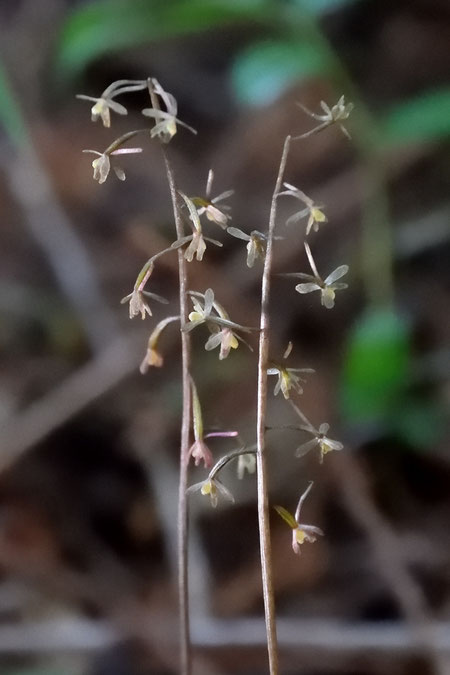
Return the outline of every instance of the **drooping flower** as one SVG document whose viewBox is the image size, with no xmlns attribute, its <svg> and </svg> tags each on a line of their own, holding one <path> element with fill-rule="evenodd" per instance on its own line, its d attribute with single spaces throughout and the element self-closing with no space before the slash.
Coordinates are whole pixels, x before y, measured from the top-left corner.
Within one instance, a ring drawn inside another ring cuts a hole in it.
<svg viewBox="0 0 450 675">
<path fill-rule="evenodd" d="M 156 294 L 144 290 L 145 285 L 150 277 L 153 270 L 153 263 L 150 259 L 144 266 L 137 277 L 133 291 L 125 297 L 121 299 L 121 305 L 129 301 L 129 315 L 131 319 L 140 314 L 142 319 L 145 319 L 146 312 L 150 316 L 152 316 L 152 312 L 146 298 L 151 298 L 161 303 L 165 304 L 169 303 L 166 299 Z"/>
<path fill-rule="evenodd" d="M 164 143 L 168 143 L 177 132 L 177 124 L 186 128 L 196 135 L 197 131 L 177 118 L 178 106 L 177 102 L 174 96 L 164 90 L 155 78 L 149 78 L 148 82 L 150 90 L 164 103 L 166 110 L 160 110 L 155 100 L 153 107 L 142 109 L 142 115 L 155 119 L 155 124 L 151 131 L 151 138 L 157 137 Z"/>
<path fill-rule="evenodd" d="M 354 108 L 353 103 L 345 103 L 344 95 L 342 95 L 336 104 L 330 108 L 324 101 L 320 101 L 320 105 L 323 111 L 323 114 L 318 114 L 311 111 L 302 104 L 298 104 L 304 112 L 317 121 L 321 122 L 321 129 L 337 123 L 343 134 L 350 139 L 350 135 L 342 123 L 342 121 L 346 121 Z"/>
<path fill-rule="evenodd" d="M 255 473 L 256 469 L 256 457 L 254 453 L 249 453 L 245 454 L 241 454 L 238 456 L 237 471 L 238 480 L 242 480 L 244 476 L 246 471 L 250 474 Z"/>
<path fill-rule="evenodd" d="M 197 467 L 202 460 L 206 469 L 213 465 L 213 457 L 211 452 L 204 439 L 216 437 L 237 437 L 238 431 L 226 431 L 210 432 L 204 435 L 203 419 L 201 407 L 197 389 L 193 380 L 191 378 L 192 402 L 193 430 L 194 434 L 194 442 L 189 450 L 188 457 L 193 457 Z"/>
<path fill-rule="evenodd" d="M 113 156 L 127 154 L 133 154 L 142 152 L 142 148 L 121 148 L 109 153 L 106 151 L 102 153 L 91 149 L 83 150 L 83 152 L 97 155 L 98 157 L 92 161 L 92 166 L 94 170 L 93 177 L 96 180 L 101 184 L 105 182 L 109 174 L 111 167 L 110 157 Z M 122 168 L 113 164 L 112 167 L 114 172 L 119 180 L 123 181 L 127 178 Z"/>
<path fill-rule="evenodd" d="M 193 306 L 193 311 L 188 315 L 189 322 L 185 327 L 185 331 L 189 331 L 199 325 L 203 324 L 211 317 L 214 301 L 214 293 L 212 289 L 207 289 L 204 295 L 201 294 L 197 295 L 191 295 Z M 203 307 L 199 300 L 203 297 Z"/>
<path fill-rule="evenodd" d="M 306 490 L 301 496 L 296 509 L 295 516 L 283 507 L 278 505 L 274 507 L 277 512 L 282 518 L 292 529 L 292 546 L 294 553 L 300 555 L 301 551 L 300 547 L 305 541 L 311 543 L 316 541 L 317 536 L 325 536 L 322 530 L 316 526 L 304 524 L 299 522 L 300 518 L 300 514 L 303 503 L 312 487 L 314 483 L 310 482 L 310 484 Z"/>
<path fill-rule="evenodd" d="M 242 240 L 247 241 L 247 267 L 252 268 L 257 258 L 264 260 L 265 258 L 267 237 L 261 232 L 254 230 L 249 235 L 238 228 L 234 227 L 228 227 L 227 232 L 231 235 Z"/>
<path fill-rule="evenodd" d="M 211 242 L 217 246 L 221 247 L 222 243 L 208 237 L 204 237 L 198 212 L 192 200 L 183 193 L 179 192 L 189 210 L 189 217 L 191 226 L 193 231 L 192 235 L 179 239 L 173 243 L 172 248 L 178 248 L 186 243 L 190 242 L 185 251 L 184 256 L 187 261 L 192 262 L 194 255 L 198 261 L 202 260 L 206 247 L 205 241 Z"/>
<path fill-rule="evenodd" d="M 308 215 L 308 219 L 306 229 L 306 235 L 310 235 L 311 227 L 316 233 L 319 229 L 319 225 L 322 223 L 327 222 L 328 219 L 322 210 L 323 206 L 315 204 L 314 201 L 303 192 L 291 184 L 285 182 L 284 185 L 287 189 L 286 191 L 280 192 L 278 196 L 292 196 L 298 199 L 304 203 L 307 207 L 291 215 L 286 222 L 286 226 L 297 222 Z"/>
<path fill-rule="evenodd" d="M 302 369 L 298 368 L 290 368 L 280 365 L 275 365 L 267 369 L 267 375 L 277 375 L 278 379 L 275 386 L 274 391 L 275 396 L 281 391 L 285 399 L 290 399 L 290 390 L 293 390 L 300 394 L 304 393 L 301 384 L 306 381 L 295 373 L 314 373 L 314 369 L 306 368 Z"/>
<path fill-rule="evenodd" d="M 140 366 L 140 373 L 145 374 L 150 367 L 163 367 L 163 357 L 157 349 L 158 341 L 161 334 L 164 329 L 168 324 L 179 320 L 179 316 L 172 316 L 160 321 L 152 332 L 149 338 L 146 354 Z M 149 310 L 148 305 L 146 310 L 144 307 L 144 317 L 145 315 L 145 311 Z"/>
<path fill-rule="evenodd" d="M 211 505 L 214 509 L 217 506 L 219 494 L 227 500 L 234 504 L 234 498 L 231 492 L 223 485 L 219 479 L 208 476 L 207 480 L 194 484 L 187 489 L 187 493 L 192 493 L 198 491 L 200 491 L 202 495 L 209 496 Z"/>
<path fill-rule="evenodd" d="M 301 429 L 313 435 L 312 439 L 304 443 L 297 448 L 295 452 L 297 457 L 302 457 L 310 451 L 317 447 L 320 449 L 320 462 L 322 463 L 325 455 L 334 450 L 338 451 L 343 449 L 343 444 L 336 440 L 331 439 L 327 436 L 330 426 L 328 423 L 322 423 L 317 430 L 312 426 L 300 426 Z"/>
<path fill-rule="evenodd" d="M 208 174 L 205 197 L 193 197 L 192 201 L 197 209 L 199 216 L 205 214 L 207 219 L 215 223 L 224 229 L 226 229 L 228 220 L 232 218 L 227 212 L 231 207 L 222 204 L 220 208 L 215 205 L 231 196 L 234 192 L 234 190 L 229 190 L 224 192 L 213 198 L 211 198 L 211 191 L 214 174 L 211 168 Z"/>
<path fill-rule="evenodd" d="M 312 275 L 301 273 L 292 273 L 282 274 L 281 276 L 295 277 L 304 279 L 306 283 L 301 283 L 295 286 L 295 290 L 301 294 L 309 293 L 318 290 L 321 294 L 321 304 L 328 309 L 334 308 L 335 298 L 335 291 L 344 289 L 349 286 L 345 283 L 336 283 L 336 281 L 346 274 L 350 268 L 346 265 L 342 265 L 338 267 L 323 280 L 317 270 L 309 245 L 305 241 L 304 245 L 311 268 L 314 274 Z"/>
<path fill-rule="evenodd" d="M 91 119 L 95 123 L 100 117 L 104 127 L 110 127 L 111 123 L 110 116 L 110 110 L 122 115 L 126 115 L 128 111 L 124 106 L 113 100 L 117 96 L 124 93 L 135 91 L 139 91 L 145 89 L 147 85 L 147 81 L 123 80 L 119 80 L 108 86 L 98 98 L 79 94 L 76 97 L 83 100 L 93 101 L 94 105 L 91 109 Z"/>
</svg>

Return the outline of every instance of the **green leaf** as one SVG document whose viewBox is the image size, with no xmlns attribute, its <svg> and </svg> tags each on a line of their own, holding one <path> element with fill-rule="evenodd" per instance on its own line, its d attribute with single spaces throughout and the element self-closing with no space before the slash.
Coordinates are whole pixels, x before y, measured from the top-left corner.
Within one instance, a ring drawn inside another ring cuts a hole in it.
<svg viewBox="0 0 450 675">
<path fill-rule="evenodd" d="M 9 138 L 16 147 L 23 145 L 27 139 L 27 133 L 24 120 L 18 103 L 10 86 L 6 73 L 2 64 L 0 62 L 0 98 L 1 102 L 0 109 L 0 123 Z"/>
<path fill-rule="evenodd" d="M 283 507 L 278 505 L 273 507 L 274 509 L 281 517 L 292 529 L 296 529 L 298 526 L 298 524 L 293 515 Z"/>
<path fill-rule="evenodd" d="M 406 398 L 402 403 L 398 413 L 392 421 L 394 431 L 402 440 L 407 442 L 413 448 L 419 450 L 424 450 L 433 447 L 444 435 L 446 426 L 445 413 L 436 401 L 421 399 L 410 399 Z"/>
<path fill-rule="evenodd" d="M 320 15 L 329 12 L 336 11 L 356 2 L 361 0 L 293 0 L 293 4 L 302 9 L 306 10 L 315 15 Z"/>
<path fill-rule="evenodd" d="M 75 10 L 64 25 L 57 42 L 54 64 L 56 76 L 62 79 L 72 78 L 80 73 L 84 68 L 95 60 L 110 53 L 168 38 L 209 30 L 229 24 L 245 21 L 253 22 L 260 20 L 267 22 L 272 13 L 271 3 L 265 0 L 171 0 L 98 0 Z"/>
<path fill-rule="evenodd" d="M 280 41 L 268 41 L 258 42 L 245 49 L 237 56 L 232 71 L 232 83 L 237 99 L 242 103 L 250 105 L 266 105 L 276 100 L 281 94 L 295 83 L 300 82 L 310 77 L 324 73 L 328 70 L 328 59 L 321 50 L 309 43 L 296 40 L 284 40 Z"/>
<path fill-rule="evenodd" d="M 425 92 L 416 97 L 393 106 L 384 116 L 381 120 L 381 132 L 383 143 L 390 144 L 431 141 L 450 136 L 450 88 L 445 88 L 438 90 Z"/>
<path fill-rule="evenodd" d="M 373 422 L 386 423 L 389 419 L 392 411 L 397 405 L 407 386 L 410 372 L 410 337 L 408 324 L 397 315 L 388 311 L 376 311 L 367 313 L 359 320 L 350 334 L 343 371 L 340 393 L 340 404 L 343 415 L 349 422 Z"/>
</svg>

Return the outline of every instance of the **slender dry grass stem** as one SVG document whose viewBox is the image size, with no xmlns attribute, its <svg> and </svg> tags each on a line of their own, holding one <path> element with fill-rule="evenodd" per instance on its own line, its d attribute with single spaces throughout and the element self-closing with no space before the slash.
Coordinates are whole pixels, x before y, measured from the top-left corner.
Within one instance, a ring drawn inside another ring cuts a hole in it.
<svg viewBox="0 0 450 675">
<path fill-rule="evenodd" d="M 180 675 L 190 675 L 192 662 L 189 616 L 188 575 L 188 521 L 187 498 L 186 494 L 189 450 L 189 436 L 191 413 L 190 363 L 191 359 L 190 334 L 181 330 L 182 356 L 182 394 L 183 400 L 181 430 L 180 455 L 179 491 L 178 500 L 178 586 L 180 617 Z M 165 149 L 162 148 L 173 208 L 177 239 L 181 239 L 184 235 L 184 230 L 173 171 Z M 180 319 L 182 329 L 187 319 L 187 264 L 182 250 L 178 249 Z"/>
<path fill-rule="evenodd" d="M 257 415 L 257 477 L 258 511 L 263 592 L 269 661 L 270 675 L 278 675 L 279 671 L 278 660 L 278 651 L 273 586 L 269 515 L 265 435 L 267 400 L 267 372 L 269 357 L 269 331 L 270 325 L 269 316 L 270 279 L 273 255 L 273 239 L 276 221 L 277 197 L 281 188 L 291 141 L 291 137 L 287 136 L 284 145 L 276 183 L 271 202 L 267 247 L 262 280 L 260 330 L 258 369 Z"/>
</svg>

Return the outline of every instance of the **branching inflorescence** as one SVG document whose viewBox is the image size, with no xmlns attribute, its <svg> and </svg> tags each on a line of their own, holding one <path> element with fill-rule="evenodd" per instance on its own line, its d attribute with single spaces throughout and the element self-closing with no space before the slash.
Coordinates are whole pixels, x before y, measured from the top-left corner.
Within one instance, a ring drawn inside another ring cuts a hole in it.
<svg viewBox="0 0 450 675">
<path fill-rule="evenodd" d="M 162 147 L 174 212 L 176 237 L 171 246 L 157 253 L 145 262 L 135 281 L 132 292 L 121 300 L 129 305 L 129 317 L 153 317 L 149 300 L 167 303 L 165 299 L 147 289 L 158 258 L 176 251 L 178 255 L 180 292 L 180 314 L 161 319 L 152 330 L 140 369 L 142 373 L 147 373 L 151 367 L 163 367 L 163 357 L 158 347 L 161 337 L 169 325 L 179 323 L 182 343 L 183 412 L 180 461 L 179 530 L 179 586 L 181 625 L 181 672 L 186 675 L 191 671 L 187 577 L 187 494 L 198 491 L 215 507 L 220 496 L 233 503 L 233 495 L 219 478 L 220 471 L 230 462 L 236 460 L 239 479 L 258 468 L 258 506 L 261 538 L 261 559 L 271 675 L 278 673 L 278 666 L 270 552 L 266 460 L 264 437 L 266 430 L 267 376 L 277 376 L 274 395 L 281 392 L 303 423 L 291 427 L 311 437 L 294 451 L 297 458 L 318 447 L 320 462 L 329 451 L 342 449 L 342 443 L 328 437 L 329 424 L 322 423 L 316 428 L 305 416 L 291 397 L 303 394 L 304 374 L 315 373 L 311 368 L 287 366 L 286 361 L 292 349 L 290 342 L 282 358 L 272 359 L 269 355 L 270 325 L 269 302 L 274 242 L 282 237 L 274 236 L 278 197 L 289 196 L 302 201 L 302 208 L 288 218 L 287 225 L 306 219 L 306 238 L 328 220 L 321 205 L 283 178 L 291 144 L 309 137 L 336 123 L 348 137 L 343 123 L 348 117 L 353 107 L 342 98 L 332 107 L 321 101 L 322 113 L 316 114 L 304 109 L 319 124 L 300 136 L 288 137 L 285 142 L 272 202 L 269 226 L 266 232 L 254 230 L 248 232 L 230 225 L 230 207 L 224 203 L 234 192 L 229 189 L 215 197 L 211 196 L 214 173 L 210 170 L 203 196 L 189 196 L 177 188 L 165 146 L 174 138 L 179 126 L 195 134 L 194 129 L 178 118 L 178 105 L 173 95 L 165 91 L 155 77 L 144 80 L 120 80 L 107 87 L 98 98 L 82 95 L 78 97 L 94 102 L 91 111 L 92 122 L 101 119 L 104 127 L 111 127 L 111 111 L 124 116 L 128 110 L 115 99 L 125 93 L 148 91 L 151 106 L 142 110 L 142 114 L 153 122 L 153 126 L 133 130 L 117 138 L 104 151 L 84 150 L 97 156 L 93 161 L 94 179 L 103 185 L 112 167 L 119 180 L 125 180 L 125 173 L 116 163 L 116 156 L 143 152 L 141 147 L 133 148 L 123 145 L 138 135 L 150 142 L 159 142 Z M 214 463 L 213 454 L 206 441 L 214 437 L 237 438 L 238 431 L 212 431 L 205 433 L 200 398 L 192 373 L 189 334 L 201 326 L 210 332 L 204 347 L 208 351 L 219 348 L 219 360 L 227 359 L 242 341 L 252 352 L 251 336 L 259 332 L 258 379 L 258 420 L 255 445 L 248 446 L 242 442 Z M 210 226 L 219 226 L 222 233 L 246 242 L 248 268 L 262 262 L 261 322 L 258 329 L 233 321 L 225 309 L 217 300 L 213 289 L 207 288 L 204 292 L 189 290 L 186 263 L 201 262 L 207 251 L 207 241 L 221 248 L 225 243 L 205 235 L 203 217 Z M 294 289 L 301 294 L 319 290 L 323 307 L 334 308 L 335 292 L 348 286 L 337 281 L 349 271 L 347 265 L 340 265 L 324 279 L 319 274 L 309 245 L 305 240 L 304 245 L 312 274 L 301 272 L 282 275 L 303 280 Z M 313 542 L 322 532 L 318 527 L 300 523 L 300 511 L 313 483 L 301 495 L 294 515 L 280 505 L 274 508 L 292 529 L 292 546 L 295 553 L 299 553 L 303 542 Z M 191 458 L 196 466 L 202 463 L 210 472 L 203 480 L 187 488 L 187 471 Z M 189 427 L 193 438 L 189 441 Z"/>
</svg>

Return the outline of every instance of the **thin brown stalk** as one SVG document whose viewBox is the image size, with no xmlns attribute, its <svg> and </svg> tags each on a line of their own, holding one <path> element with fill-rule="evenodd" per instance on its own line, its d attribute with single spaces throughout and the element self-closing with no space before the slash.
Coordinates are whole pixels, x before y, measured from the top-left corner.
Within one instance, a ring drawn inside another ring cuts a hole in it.
<svg viewBox="0 0 450 675">
<path fill-rule="evenodd" d="M 276 221 L 277 199 L 283 180 L 290 145 L 291 137 L 287 136 L 284 145 L 275 187 L 272 198 L 271 204 L 267 245 L 262 281 L 260 331 L 258 369 L 257 415 L 257 478 L 258 512 L 263 592 L 270 674 L 277 675 L 279 671 L 278 660 L 278 651 L 272 571 L 272 564 L 269 519 L 268 488 L 265 436 L 267 400 L 267 371 L 269 359 L 269 331 L 270 325 L 269 314 L 270 280 L 273 256 L 273 240 Z"/>
<path fill-rule="evenodd" d="M 178 507 L 178 585 L 180 624 L 180 669 L 181 675 L 190 675 L 192 662 L 189 616 L 188 575 L 188 521 L 187 498 L 186 494 L 187 484 L 191 406 L 190 366 L 191 354 L 189 333 L 181 331 L 182 357 L 182 395 L 183 399 L 180 448 L 180 465 Z M 184 230 L 173 171 L 164 147 L 163 153 L 173 208 L 177 239 L 181 239 L 184 235 Z M 180 318 L 181 328 L 185 325 L 187 318 L 187 264 L 183 254 L 183 250 L 179 249 L 178 253 Z"/>
</svg>

